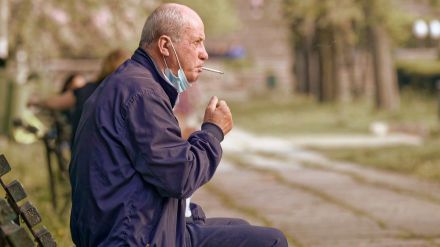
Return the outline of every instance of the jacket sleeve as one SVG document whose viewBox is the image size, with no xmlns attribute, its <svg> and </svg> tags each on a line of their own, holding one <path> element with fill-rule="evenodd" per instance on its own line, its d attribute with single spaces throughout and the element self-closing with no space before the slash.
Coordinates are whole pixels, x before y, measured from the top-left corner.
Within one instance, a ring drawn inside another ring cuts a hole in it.
<svg viewBox="0 0 440 247">
<path fill-rule="evenodd" d="M 213 126 L 203 126 L 201 131 L 197 131 L 190 136 L 188 141 L 181 138 L 180 129 L 169 102 L 157 93 L 151 90 L 145 90 L 132 98 L 125 106 L 125 121 L 129 140 L 132 146 L 133 153 L 131 159 L 137 172 L 141 174 L 144 180 L 155 187 L 163 197 L 188 198 L 196 190 L 211 179 L 221 159 L 222 151 L 220 144 L 221 139 Z"/>
</svg>

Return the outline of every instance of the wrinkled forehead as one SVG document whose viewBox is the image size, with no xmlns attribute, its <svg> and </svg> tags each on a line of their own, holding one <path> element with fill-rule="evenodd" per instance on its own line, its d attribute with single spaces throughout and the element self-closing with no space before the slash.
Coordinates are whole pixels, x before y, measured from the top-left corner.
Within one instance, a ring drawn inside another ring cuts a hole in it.
<svg viewBox="0 0 440 247">
<path fill-rule="evenodd" d="M 189 38 L 200 38 L 204 40 L 205 39 L 204 26 L 202 19 L 194 12 L 192 11 L 184 12 L 186 13 L 183 13 L 185 17 L 185 21 L 186 23 L 183 28 L 183 36 Z"/>
<path fill-rule="evenodd" d="M 205 38 L 204 28 L 203 23 L 200 23 L 196 25 L 191 25 L 191 24 L 184 27 L 183 36 L 184 38 L 195 39 L 200 39 L 204 40 Z"/>
</svg>

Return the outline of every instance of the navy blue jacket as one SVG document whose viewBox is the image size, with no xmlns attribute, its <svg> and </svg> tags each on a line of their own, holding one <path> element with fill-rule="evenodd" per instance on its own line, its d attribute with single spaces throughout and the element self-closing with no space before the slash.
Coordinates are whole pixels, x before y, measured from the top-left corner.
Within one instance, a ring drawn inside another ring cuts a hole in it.
<svg viewBox="0 0 440 247">
<path fill-rule="evenodd" d="M 69 170 L 72 190 L 71 230 L 73 241 L 78 247 L 89 246 L 159 246 L 169 247 L 185 245 L 185 199 L 211 179 L 220 161 L 222 153 L 220 142 L 224 138 L 220 128 L 212 124 L 204 124 L 201 131 L 194 132 L 187 141 L 181 138 L 178 122 L 173 113 L 173 109 L 178 93 L 163 77 L 145 51 L 137 49 L 133 56 L 102 82 L 85 104 L 74 142 L 72 161 Z"/>
</svg>

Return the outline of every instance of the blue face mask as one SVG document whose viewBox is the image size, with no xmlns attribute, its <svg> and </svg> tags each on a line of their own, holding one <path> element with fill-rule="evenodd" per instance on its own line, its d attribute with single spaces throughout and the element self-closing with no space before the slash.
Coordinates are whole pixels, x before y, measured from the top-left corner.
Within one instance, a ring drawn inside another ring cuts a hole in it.
<svg viewBox="0 0 440 247">
<path fill-rule="evenodd" d="M 178 75 L 176 77 L 173 73 L 168 67 L 168 66 L 164 57 L 163 57 L 166 67 L 164 71 L 165 76 L 177 91 L 179 93 L 183 92 L 184 91 L 190 87 L 190 85 L 188 82 L 184 72 L 182 68 L 178 57 L 175 49 L 172 42 L 170 41 L 173 50 L 179 65 Z"/>
</svg>

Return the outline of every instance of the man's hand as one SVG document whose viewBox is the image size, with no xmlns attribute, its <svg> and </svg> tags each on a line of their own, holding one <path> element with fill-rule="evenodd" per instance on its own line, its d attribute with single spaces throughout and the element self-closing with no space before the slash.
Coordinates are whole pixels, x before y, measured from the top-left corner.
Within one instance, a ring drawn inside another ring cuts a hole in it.
<svg viewBox="0 0 440 247">
<path fill-rule="evenodd" d="M 210 101 L 205 111 L 204 120 L 204 122 L 208 122 L 212 123 L 216 125 L 222 129 L 224 135 L 225 135 L 232 129 L 233 125 L 232 115 L 229 108 L 224 100 L 219 101 L 217 97 L 213 96 Z"/>
<path fill-rule="evenodd" d="M 40 98 L 39 100 L 39 98 L 35 96 L 31 96 L 28 101 L 26 105 L 28 108 L 33 107 L 40 107 L 41 103 L 42 103 Z"/>
</svg>

